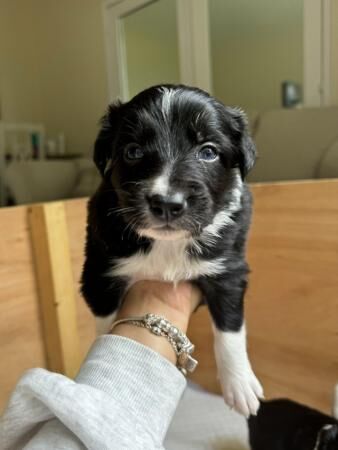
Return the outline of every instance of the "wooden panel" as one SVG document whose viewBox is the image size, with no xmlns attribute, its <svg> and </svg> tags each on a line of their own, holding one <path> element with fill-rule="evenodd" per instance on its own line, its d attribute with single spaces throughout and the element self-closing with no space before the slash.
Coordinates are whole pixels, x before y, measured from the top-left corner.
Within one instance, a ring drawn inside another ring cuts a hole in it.
<svg viewBox="0 0 338 450">
<path fill-rule="evenodd" d="M 44 349 L 39 318 L 39 311 L 30 243 L 26 207 L 15 207 L 13 208 L 1 208 L 0 213 L 0 225 L 1 229 L 0 250 L 0 353 L 1 357 L 0 370 L 0 412 L 4 407 L 9 395 L 18 379 L 26 369 L 33 367 L 45 367 Z"/>
<path fill-rule="evenodd" d="M 87 213 L 87 199 L 78 199 L 65 202 L 66 214 L 68 226 L 70 247 L 73 272 L 73 277 L 75 281 L 76 293 L 76 300 L 78 315 L 78 320 L 81 354 L 85 355 L 90 347 L 95 338 L 95 321 L 85 302 L 80 294 L 80 287 L 79 283 L 84 259 L 84 248 Z"/>
<path fill-rule="evenodd" d="M 72 377 L 76 375 L 82 359 L 80 354 L 74 286 L 69 245 L 68 232 L 64 205 L 61 201 L 31 206 L 28 210 L 34 253 L 34 260 L 38 284 L 38 290 L 41 309 L 48 369 Z"/>
<path fill-rule="evenodd" d="M 246 302 L 246 313 L 248 325 L 250 355 L 257 374 L 264 384 L 266 397 L 289 397 L 330 412 L 334 384 L 338 381 L 338 180 L 327 181 L 252 185 L 255 200 L 254 217 L 249 243 L 249 260 L 252 271 Z M 211 335 L 206 311 L 199 311 L 191 325 L 191 336 L 198 348 L 197 352 L 202 362 L 193 379 L 215 392 L 219 389 L 215 377 L 215 367 L 210 343 Z"/>
<path fill-rule="evenodd" d="M 31 247 L 31 235 L 28 219 L 28 207 L 1 208 L 0 213 L 0 224 L 2 232 L 2 238 L 0 242 L 0 314 L 1 318 L 0 331 L 1 363 L 0 368 L 0 412 L 2 411 L 15 384 L 25 370 L 34 367 L 47 367 L 47 363 L 40 311 L 37 285 L 35 278 L 33 251 Z M 86 221 L 86 198 L 64 202 L 69 235 L 69 241 L 77 310 L 77 318 L 80 342 L 80 357 L 76 364 L 84 357 L 95 337 L 95 327 L 94 320 L 79 292 L 79 280 L 83 262 L 85 229 Z M 45 206 L 54 204 L 50 203 Z"/>
<path fill-rule="evenodd" d="M 255 201 L 255 212 L 249 250 L 249 258 L 253 272 L 248 299 L 248 314 L 252 358 L 263 381 L 268 396 L 290 396 L 329 412 L 334 385 L 338 380 L 338 181 L 333 181 L 312 182 L 278 184 L 269 186 L 260 185 L 254 187 Z"/>
</svg>

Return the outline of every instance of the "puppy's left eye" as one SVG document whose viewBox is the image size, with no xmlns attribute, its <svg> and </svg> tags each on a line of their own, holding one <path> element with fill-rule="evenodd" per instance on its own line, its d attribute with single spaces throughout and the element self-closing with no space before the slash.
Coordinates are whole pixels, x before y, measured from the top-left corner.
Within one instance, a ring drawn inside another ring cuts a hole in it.
<svg viewBox="0 0 338 450">
<path fill-rule="evenodd" d="M 199 160 L 208 161 L 215 161 L 217 158 L 218 160 L 218 155 L 217 151 L 214 147 L 210 146 L 205 146 L 199 150 L 198 154 L 198 158 Z"/>
</svg>

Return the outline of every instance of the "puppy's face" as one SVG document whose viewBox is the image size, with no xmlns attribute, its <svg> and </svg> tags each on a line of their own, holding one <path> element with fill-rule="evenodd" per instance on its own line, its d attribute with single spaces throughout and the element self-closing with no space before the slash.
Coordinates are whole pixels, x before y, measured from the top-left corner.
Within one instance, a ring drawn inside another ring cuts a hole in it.
<svg viewBox="0 0 338 450">
<path fill-rule="evenodd" d="M 115 210 L 136 233 L 157 239 L 175 239 L 187 236 L 198 236 L 207 225 L 211 224 L 215 216 L 224 206 L 238 180 L 234 175 L 236 168 L 239 180 L 244 177 L 253 164 L 255 157 L 255 148 L 248 134 L 246 119 L 240 111 L 226 107 L 201 90 L 179 86 L 157 86 L 142 92 L 127 103 L 111 106 L 102 122 L 102 128 L 96 142 L 94 159 L 104 179 L 105 185 L 116 192 L 119 207 Z"/>
</svg>

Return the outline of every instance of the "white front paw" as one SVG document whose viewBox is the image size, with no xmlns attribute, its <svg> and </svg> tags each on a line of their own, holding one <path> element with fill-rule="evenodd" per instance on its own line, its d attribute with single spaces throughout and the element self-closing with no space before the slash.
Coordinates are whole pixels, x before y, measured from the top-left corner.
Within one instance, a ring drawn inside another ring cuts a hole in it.
<svg viewBox="0 0 338 450">
<path fill-rule="evenodd" d="M 258 399 L 263 398 L 263 389 L 252 370 L 250 362 L 247 355 L 246 344 L 246 332 L 244 323 L 242 327 L 238 332 L 222 332 L 214 327 L 215 341 L 215 354 L 219 377 L 225 401 L 228 405 L 247 417 L 251 415 L 256 415 L 260 404 Z"/>
<path fill-rule="evenodd" d="M 264 398 L 263 389 L 260 383 L 253 372 L 251 368 L 241 373 L 230 373 L 226 371 L 224 374 L 220 374 L 220 379 L 225 402 L 232 408 L 241 414 L 247 417 L 251 415 L 256 415 L 260 405 L 259 399 Z"/>
</svg>

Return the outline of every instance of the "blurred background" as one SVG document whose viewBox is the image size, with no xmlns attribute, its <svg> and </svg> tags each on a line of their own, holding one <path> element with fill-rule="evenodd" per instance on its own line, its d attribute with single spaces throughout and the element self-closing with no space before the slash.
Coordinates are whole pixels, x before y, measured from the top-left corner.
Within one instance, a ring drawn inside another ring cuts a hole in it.
<svg viewBox="0 0 338 450">
<path fill-rule="evenodd" d="M 91 159 L 92 148 L 98 128 L 98 122 L 109 102 L 118 99 L 127 100 L 144 88 L 157 83 L 182 83 L 202 87 L 228 105 L 238 105 L 247 112 L 251 129 L 257 144 L 260 158 L 248 181 L 254 182 L 338 177 L 338 0 L 57 0 L 0 0 L 0 202 L 3 206 L 86 196 L 92 194 L 100 180 Z"/>
</svg>

